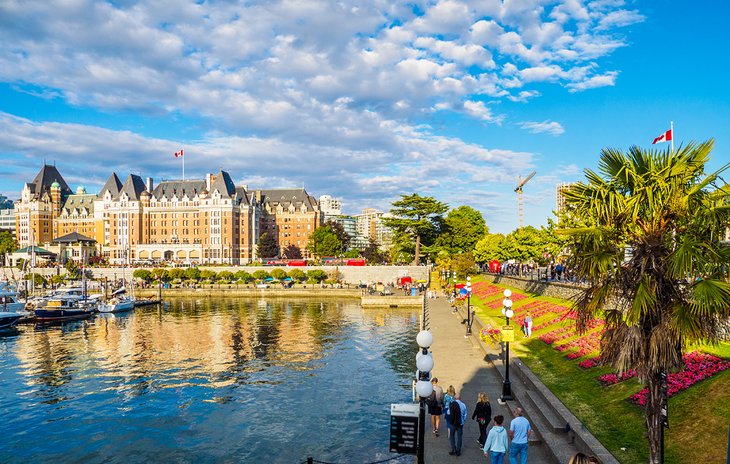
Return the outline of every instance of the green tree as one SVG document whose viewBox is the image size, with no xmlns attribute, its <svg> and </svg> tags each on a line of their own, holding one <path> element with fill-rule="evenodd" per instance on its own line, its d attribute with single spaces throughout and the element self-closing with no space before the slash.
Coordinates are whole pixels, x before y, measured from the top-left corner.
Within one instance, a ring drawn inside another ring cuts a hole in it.
<svg viewBox="0 0 730 464">
<path fill-rule="evenodd" d="M 461 206 L 450 211 L 444 221 L 444 226 L 442 231 L 438 236 L 433 247 L 436 250 L 445 250 L 450 254 L 456 254 L 469 252 L 474 250 L 475 246 L 488 232 L 484 218 L 480 212 L 468 206 Z"/>
<path fill-rule="evenodd" d="M 411 195 L 401 195 L 401 199 L 392 203 L 393 207 L 390 211 L 394 217 L 383 219 L 384 224 L 399 234 L 407 237 L 415 242 L 414 253 L 414 264 L 418 265 L 420 261 L 421 245 L 430 245 L 432 240 L 437 236 L 443 221 L 442 215 L 448 210 L 448 205 L 440 202 L 431 197 L 422 197 L 415 192 Z"/>
<path fill-rule="evenodd" d="M 326 279 L 327 278 L 327 274 L 323 270 L 319 269 L 315 269 L 313 270 L 309 270 L 306 274 L 309 281 L 313 282 L 318 283 Z"/>
<path fill-rule="evenodd" d="M 632 146 L 627 153 L 607 148 L 601 152 L 598 173 L 586 169 L 586 181 L 576 184 L 566 192 L 566 206 L 575 226 L 559 230 L 572 240 L 576 275 L 590 283 L 575 302 L 578 331 L 584 333 L 593 317 L 601 314 L 606 324 L 601 343 L 601 359 L 622 372 L 633 368 L 649 391 L 645 411 L 651 464 L 659 463 L 663 375 L 682 366 L 682 352 L 694 342 L 717 342 L 722 336 L 722 327 L 730 315 L 730 285 L 727 272 L 730 261 L 730 249 L 720 242 L 730 219 L 730 187 L 718 177 L 729 165 L 710 175 L 704 173 L 714 141 L 708 141 L 701 144 L 692 143 L 675 151 L 648 151 Z M 626 249 L 632 250 L 630 259 L 625 259 Z"/>
<path fill-rule="evenodd" d="M 133 277 L 148 283 L 152 280 L 152 272 L 146 269 L 138 269 L 133 272 Z"/>
<path fill-rule="evenodd" d="M 257 245 L 257 253 L 258 257 L 263 259 L 268 258 L 276 258 L 279 254 L 279 246 L 276 235 L 272 233 L 266 232 L 259 237 Z"/>
<path fill-rule="evenodd" d="M 247 283 L 251 282 L 253 280 L 253 276 L 247 272 L 242 270 L 238 270 L 234 275 L 235 279 L 242 282 Z"/>
<path fill-rule="evenodd" d="M 162 268 L 153 268 L 152 273 L 158 281 L 159 280 L 164 281 L 168 281 L 169 279 L 168 272 L 166 269 Z"/>
<path fill-rule="evenodd" d="M 309 240 L 308 249 L 313 255 L 318 257 L 333 256 L 339 256 L 342 252 L 342 243 L 333 230 L 327 226 L 320 226 L 311 235 Z"/>
<path fill-rule="evenodd" d="M 230 282 L 234 279 L 234 275 L 232 272 L 228 271 L 222 271 L 217 274 L 218 281 L 219 280 L 220 280 L 224 282 Z"/>
<path fill-rule="evenodd" d="M 343 254 L 343 258 L 348 258 L 352 259 L 359 258 L 361 257 L 361 253 L 359 250 L 355 249 L 350 249 L 352 250 L 349 250 Z"/>
<path fill-rule="evenodd" d="M 281 280 L 285 279 L 287 276 L 287 272 L 279 268 L 278 268 L 271 270 L 270 274 L 274 279 Z"/>
<path fill-rule="evenodd" d="M 294 280 L 300 282 L 306 280 L 306 276 L 305 272 L 300 269 L 293 269 L 287 274 Z"/>
<path fill-rule="evenodd" d="M 341 223 L 329 220 L 324 223 L 324 227 L 329 227 L 332 232 L 336 235 L 340 242 L 343 250 L 348 250 L 350 246 L 351 240 L 350 236 L 344 229 L 344 227 Z"/>
<path fill-rule="evenodd" d="M 370 238 L 367 246 L 363 249 L 361 253 L 362 257 L 366 259 L 370 263 L 379 263 L 385 261 L 385 254 L 381 251 L 379 246 L 376 241 Z"/>
<path fill-rule="evenodd" d="M 521 262 L 526 262 L 532 260 L 537 261 L 541 261 L 546 243 L 546 234 L 542 231 L 532 226 L 527 226 L 519 229 L 512 232 L 505 237 L 502 245 L 505 259 L 515 259 Z"/>
<path fill-rule="evenodd" d="M 302 259 L 302 253 L 300 247 L 295 245 L 291 244 L 285 247 L 282 252 L 282 258 L 287 259 Z"/>
<path fill-rule="evenodd" d="M 266 279 L 267 278 L 271 277 L 269 273 L 263 269 L 259 269 L 259 270 L 254 271 L 253 276 L 257 281 L 262 281 Z"/>
<path fill-rule="evenodd" d="M 79 269 L 77 263 L 72 259 L 68 259 L 64 266 L 67 272 L 68 278 L 72 280 L 79 279 L 80 275 Z"/>
<path fill-rule="evenodd" d="M 452 258 L 451 263 L 452 269 L 456 271 L 457 275 L 460 277 L 464 277 L 469 275 L 475 273 L 477 269 L 475 263 L 473 254 L 470 252 L 456 255 Z"/>
<path fill-rule="evenodd" d="M 0 265 L 5 266 L 6 260 L 6 255 L 14 251 L 18 248 L 18 244 L 14 237 L 12 233 L 8 231 L 0 231 Z"/>
<path fill-rule="evenodd" d="M 168 275 L 171 280 L 182 280 L 185 276 L 185 272 L 186 271 L 181 268 L 173 268 L 168 271 Z"/>
<path fill-rule="evenodd" d="M 507 259 L 504 252 L 505 245 L 504 247 L 505 236 L 501 234 L 488 234 L 475 244 L 474 257 L 477 263 L 488 263 L 489 261 L 496 260 L 502 262 Z"/>
<path fill-rule="evenodd" d="M 201 276 L 201 271 L 196 267 L 190 267 L 185 270 L 185 278 L 188 280 L 194 281 L 196 282 L 200 280 Z"/>
<path fill-rule="evenodd" d="M 205 269 L 207 270 L 201 270 L 200 275 L 201 279 L 205 281 L 215 282 L 217 277 L 217 275 L 215 271 Z"/>
</svg>

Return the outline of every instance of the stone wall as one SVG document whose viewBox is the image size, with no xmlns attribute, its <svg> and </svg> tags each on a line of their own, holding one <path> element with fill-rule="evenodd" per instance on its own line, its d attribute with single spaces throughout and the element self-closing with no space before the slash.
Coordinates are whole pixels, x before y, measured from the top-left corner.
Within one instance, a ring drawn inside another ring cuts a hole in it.
<svg viewBox="0 0 730 464">
<path fill-rule="evenodd" d="M 200 266 L 201 270 L 207 269 L 217 272 L 226 270 L 234 273 L 241 270 L 251 273 L 263 269 L 270 273 L 273 269 L 280 268 L 287 272 L 293 269 L 300 269 L 305 272 L 315 269 L 320 269 L 328 273 L 336 270 L 340 273 L 344 283 L 354 284 L 376 282 L 388 283 L 396 281 L 399 276 L 410 276 L 415 280 L 429 280 L 429 268 L 425 266 L 317 266 L 293 267 L 229 266 Z M 111 268 L 89 268 L 95 278 L 122 278 L 123 269 L 119 267 Z M 40 268 L 35 271 L 45 276 L 52 276 L 59 272 L 65 275 L 65 269 L 47 268 Z M 17 269 L 10 270 L 6 268 L 4 275 L 19 277 L 20 273 Z M 138 268 L 127 270 L 129 276 Z"/>
<path fill-rule="evenodd" d="M 509 276 L 497 274 L 484 274 L 488 281 L 498 284 L 519 288 L 531 293 L 542 296 L 553 297 L 569 300 L 573 300 L 579 293 L 582 287 L 576 284 L 563 283 L 551 281 L 538 280 L 534 280 L 516 276 Z"/>
</svg>

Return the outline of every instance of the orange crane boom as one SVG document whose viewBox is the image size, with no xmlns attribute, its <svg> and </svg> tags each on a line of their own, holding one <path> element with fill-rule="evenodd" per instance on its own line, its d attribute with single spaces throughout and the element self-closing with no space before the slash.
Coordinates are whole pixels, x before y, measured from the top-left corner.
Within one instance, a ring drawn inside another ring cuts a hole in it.
<svg viewBox="0 0 730 464">
<path fill-rule="evenodd" d="M 518 175 L 518 185 L 514 190 L 518 195 L 519 224 L 519 228 L 523 228 L 523 186 L 536 175 L 536 171 L 531 172 L 524 180 Z"/>
</svg>

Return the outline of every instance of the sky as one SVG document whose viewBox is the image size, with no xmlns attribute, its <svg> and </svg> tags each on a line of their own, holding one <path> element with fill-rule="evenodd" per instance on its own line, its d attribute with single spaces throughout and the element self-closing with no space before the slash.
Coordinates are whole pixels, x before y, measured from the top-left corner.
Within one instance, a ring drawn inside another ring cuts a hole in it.
<svg viewBox="0 0 730 464">
<path fill-rule="evenodd" d="M 730 162 L 730 92 L 727 85 L 730 5 L 724 1 L 536 0 L 368 0 L 182 1 L 1 0 L 0 5 L 0 193 L 18 199 L 24 182 L 30 182 L 45 162 L 55 164 L 73 190 L 80 184 L 95 193 L 113 171 L 122 178 L 132 173 L 160 181 L 182 178 L 182 160 L 172 154 L 184 148 L 185 178 L 198 178 L 222 168 L 248 189 L 305 187 L 312 196 L 330 195 L 342 201 L 344 214 L 356 214 L 368 206 L 388 211 L 393 201 L 410 193 L 432 196 L 454 208 L 465 204 L 481 211 L 491 232 L 509 233 L 518 226 L 517 182 L 535 170 L 536 174 L 524 187 L 524 225 L 544 226 L 555 208 L 555 184 L 582 180 L 584 169 L 595 169 L 601 148 L 667 148 L 667 144 L 650 144 L 674 122 L 676 145 L 716 139 L 709 170 Z"/>
</svg>

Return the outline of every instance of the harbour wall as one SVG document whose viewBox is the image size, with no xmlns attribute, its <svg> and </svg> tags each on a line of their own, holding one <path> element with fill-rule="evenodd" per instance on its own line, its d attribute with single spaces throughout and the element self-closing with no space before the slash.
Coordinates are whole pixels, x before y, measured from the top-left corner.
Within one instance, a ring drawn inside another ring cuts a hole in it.
<svg viewBox="0 0 730 464">
<path fill-rule="evenodd" d="M 199 266 L 199 270 L 210 270 L 215 272 L 228 271 L 235 273 L 242 270 L 251 274 L 258 270 L 264 270 L 268 272 L 278 268 L 288 272 L 294 269 L 300 269 L 305 272 L 317 269 L 322 270 L 328 274 L 335 271 L 339 273 L 342 282 L 354 285 L 361 283 L 388 283 L 395 282 L 399 277 L 410 276 L 415 280 L 429 280 L 429 267 L 425 266 L 305 266 L 299 267 L 277 266 Z M 113 279 L 122 277 L 123 271 L 122 267 L 89 267 L 95 279 Z M 66 273 L 65 268 L 38 268 L 34 272 L 47 276 Z M 18 278 L 21 272 L 17 269 L 3 268 L 3 274 L 9 278 Z M 152 270 L 152 267 L 138 267 L 127 270 L 128 276 L 138 269 L 145 269 Z"/>
</svg>

